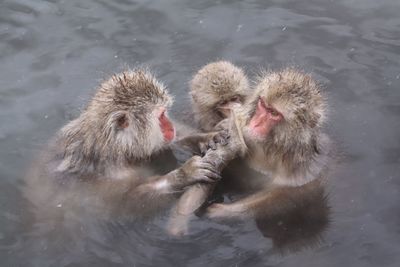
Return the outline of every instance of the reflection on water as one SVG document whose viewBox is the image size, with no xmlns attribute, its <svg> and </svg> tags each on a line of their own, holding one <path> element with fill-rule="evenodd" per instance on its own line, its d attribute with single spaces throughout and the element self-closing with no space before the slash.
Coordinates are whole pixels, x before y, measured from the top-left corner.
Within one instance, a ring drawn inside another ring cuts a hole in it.
<svg viewBox="0 0 400 267">
<path fill-rule="evenodd" d="M 225 266 L 264 266 L 268 265 L 327 266 L 396 266 L 400 260 L 399 214 L 400 128 L 400 53 L 400 4 L 397 0 L 281 1 L 128 1 L 91 0 L 87 1 L 4 0 L 0 2 L 0 253 L 3 266 L 158 266 Z M 200 66 L 220 58 L 228 59 L 246 68 L 252 78 L 260 66 L 275 68 L 286 65 L 295 65 L 313 72 L 316 78 L 324 82 L 331 106 L 330 122 L 327 128 L 345 154 L 342 165 L 331 176 L 326 188 L 310 193 L 317 201 L 306 199 L 289 212 L 255 221 L 217 223 L 204 219 L 193 220 L 191 235 L 179 240 L 168 237 L 164 232 L 165 213 L 150 222 L 105 222 L 90 218 L 77 218 L 61 226 L 51 222 L 33 220 L 30 203 L 22 197 L 23 175 L 29 160 L 37 155 L 40 148 L 60 127 L 77 114 L 101 78 L 128 65 L 146 64 L 152 67 L 176 97 L 173 113 L 176 117 L 184 117 L 190 107 L 187 95 L 187 81 Z M 328 204 L 324 190 L 329 194 Z"/>
</svg>

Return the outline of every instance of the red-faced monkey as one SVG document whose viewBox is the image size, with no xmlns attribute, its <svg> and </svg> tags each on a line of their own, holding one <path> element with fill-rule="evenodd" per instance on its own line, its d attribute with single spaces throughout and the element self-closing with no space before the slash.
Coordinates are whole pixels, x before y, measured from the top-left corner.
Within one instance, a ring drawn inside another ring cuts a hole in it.
<svg viewBox="0 0 400 267">
<path fill-rule="evenodd" d="M 49 145 L 39 163 L 34 167 L 27 180 L 26 195 L 41 213 L 40 217 L 48 215 L 54 210 L 83 209 L 88 212 L 106 216 L 125 215 L 135 217 L 153 212 L 170 201 L 172 193 L 182 191 L 185 187 L 200 182 L 212 182 L 219 178 L 219 173 L 213 169 L 212 158 L 204 159 L 198 156 L 193 157 L 180 167 L 165 174 L 156 174 L 150 166 L 153 156 L 165 148 L 174 139 L 175 129 L 166 112 L 173 101 L 164 86 L 160 83 L 146 70 L 138 69 L 117 74 L 100 84 L 93 98 L 80 116 L 63 127 Z"/>
<path fill-rule="evenodd" d="M 237 201 L 227 204 L 212 204 L 207 211 L 208 216 L 212 218 L 245 218 L 251 216 L 255 217 L 275 211 L 289 209 L 293 202 L 292 197 L 301 191 L 303 187 L 307 187 L 306 193 L 310 191 L 307 184 L 317 179 L 322 179 L 326 173 L 330 153 L 329 148 L 330 141 L 321 131 L 321 126 L 325 120 L 326 112 L 326 102 L 317 83 L 308 75 L 292 69 L 286 69 L 279 72 L 264 74 L 259 80 L 254 92 L 244 105 L 241 115 L 244 122 L 243 133 L 248 150 L 245 160 L 251 168 L 257 171 L 264 177 L 265 181 L 260 187 L 257 192 Z M 250 182 L 251 178 L 242 177 Z"/>
</svg>

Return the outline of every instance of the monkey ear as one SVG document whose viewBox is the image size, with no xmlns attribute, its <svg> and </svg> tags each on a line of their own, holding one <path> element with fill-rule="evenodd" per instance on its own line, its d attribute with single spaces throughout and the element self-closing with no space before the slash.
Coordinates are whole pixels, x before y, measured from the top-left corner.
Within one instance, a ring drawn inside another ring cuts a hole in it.
<svg viewBox="0 0 400 267">
<path fill-rule="evenodd" d="M 129 125 L 129 118 L 127 113 L 125 112 L 119 112 L 114 114 L 113 113 L 113 117 L 115 125 L 117 129 L 122 130 L 128 127 Z"/>
</svg>

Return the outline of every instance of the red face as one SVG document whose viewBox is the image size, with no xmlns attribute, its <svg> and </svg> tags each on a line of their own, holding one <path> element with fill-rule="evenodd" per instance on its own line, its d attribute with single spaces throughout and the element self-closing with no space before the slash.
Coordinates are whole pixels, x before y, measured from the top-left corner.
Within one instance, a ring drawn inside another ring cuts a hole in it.
<svg viewBox="0 0 400 267">
<path fill-rule="evenodd" d="M 160 113 L 159 117 L 159 121 L 161 130 L 165 141 L 168 142 L 172 141 L 174 139 L 175 135 L 175 130 L 173 125 L 171 121 L 170 121 L 165 113 L 166 112 L 164 108 Z"/>
<path fill-rule="evenodd" d="M 267 106 L 264 101 L 260 98 L 257 104 L 256 112 L 251 119 L 249 125 L 250 130 L 254 135 L 258 137 L 263 138 L 267 137 L 270 130 L 278 123 L 283 119 L 283 115 L 281 113 L 271 106 Z"/>
</svg>

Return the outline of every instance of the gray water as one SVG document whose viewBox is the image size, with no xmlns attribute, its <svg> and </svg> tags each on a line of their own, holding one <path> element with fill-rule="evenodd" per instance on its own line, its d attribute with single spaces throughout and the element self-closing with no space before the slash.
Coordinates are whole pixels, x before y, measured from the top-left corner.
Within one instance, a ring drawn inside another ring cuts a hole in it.
<svg viewBox="0 0 400 267">
<path fill-rule="evenodd" d="M 399 0 L 275 1 L 147 1 L 135 2 L 127 0 L 52 1 L 2 0 L 0 4 L 0 266 L 398 266 L 400 259 L 400 7 Z M 244 67 L 251 77 L 262 67 L 274 69 L 289 65 L 310 71 L 322 82 L 330 103 L 330 119 L 326 128 L 343 154 L 343 159 L 331 176 L 327 188 L 331 210 L 329 227 L 320 227 L 318 242 L 305 237 L 296 250 L 276 251 L 276 241 L 252 221 L 232 223 L 219 223 L 202 220 L 196 221 L 193 235 L 181 240 L 170 239 L 163 233 L 162 218 L 141 226 L 113 224 L 81 231 L 76 239 L 70 236 L 46 236 L 46 226 L 36 225 L 25 217 L 30 213 L 28 202 L 22 197 L 21 190 L 27 164 L 37 155 L 42 145 L 66 122 L 77 115 L 102 78 L 127 66 L 145 65 L 151 67 L 176 98 L 172 113 L 177 118 L 190 109 L 187 93 L 189 79 L 202 65 L 218 59 L 228 59 Z"/>
</svg>

